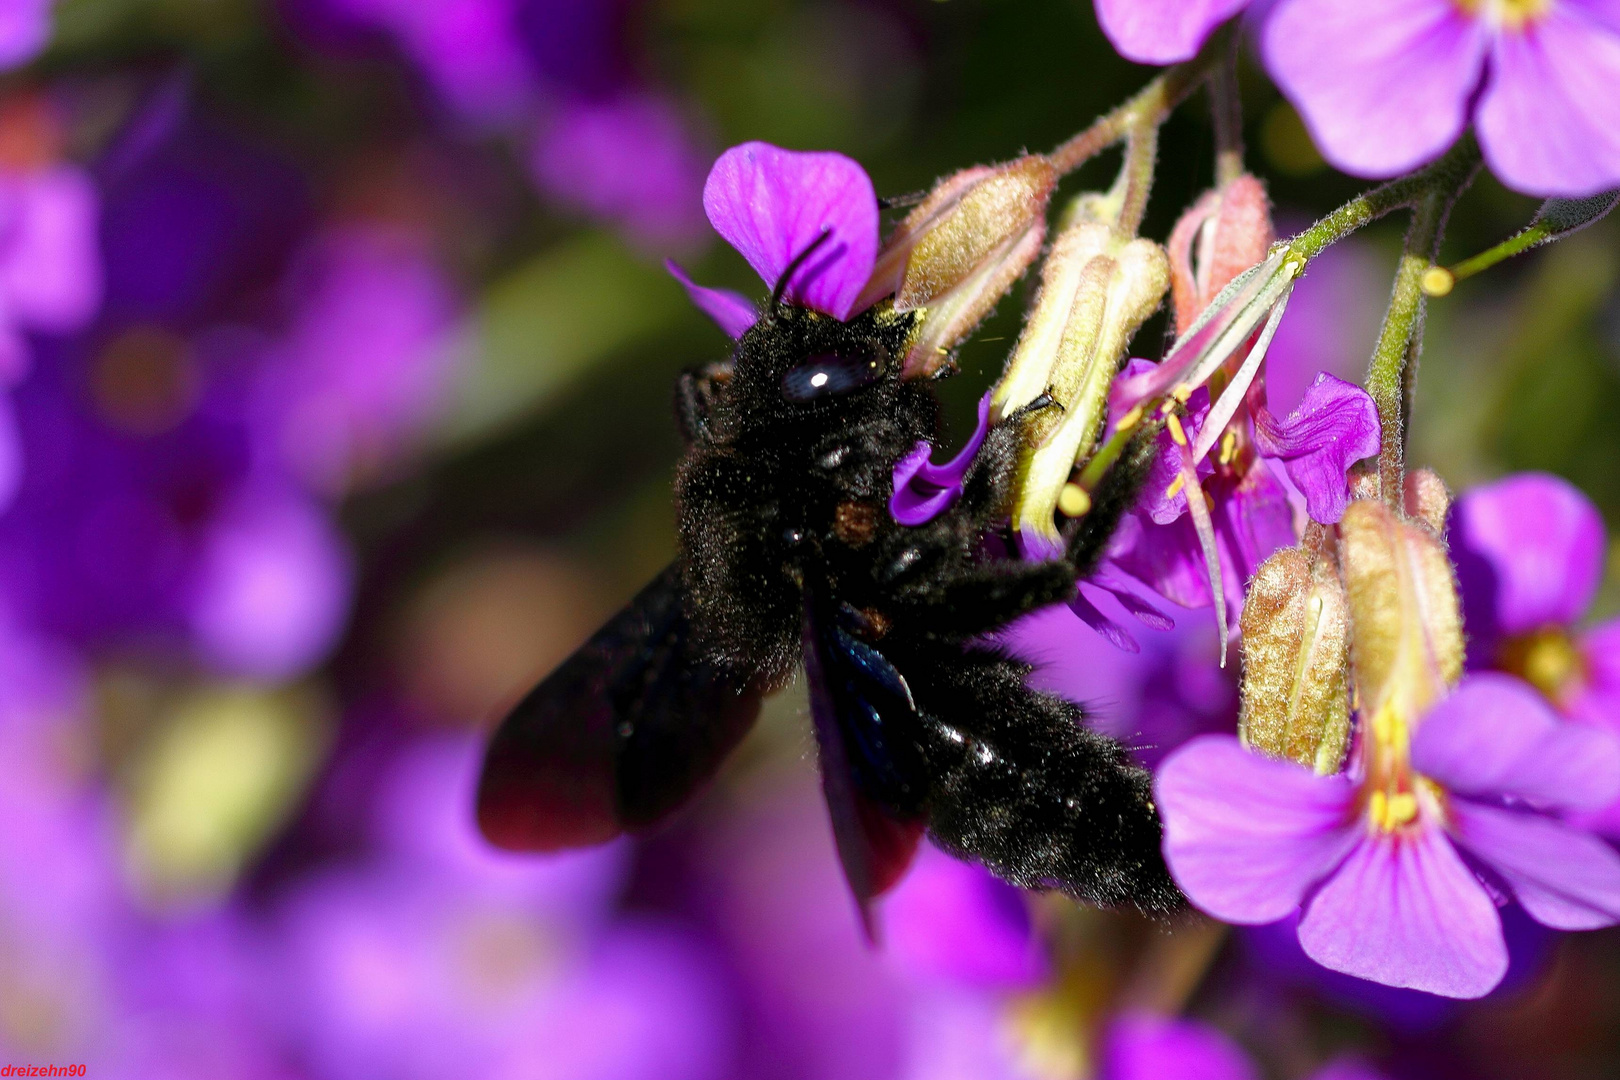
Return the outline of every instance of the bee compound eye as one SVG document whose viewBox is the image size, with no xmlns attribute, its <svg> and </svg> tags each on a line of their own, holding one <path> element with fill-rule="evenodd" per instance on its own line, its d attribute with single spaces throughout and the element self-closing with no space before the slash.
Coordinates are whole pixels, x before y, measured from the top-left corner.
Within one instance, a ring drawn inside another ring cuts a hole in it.
<svg viewBox="0 0 1620 1080">
<path fill-rule="evenodd" d="M 811 357 L 790 369 L 782 378 L 782 394 L 787 401 L 806 402 L 847 393 L 876 382 L 882 373 L 882 361 L 875 353 L 857 356 L 822 354 Z"/>
</svg>

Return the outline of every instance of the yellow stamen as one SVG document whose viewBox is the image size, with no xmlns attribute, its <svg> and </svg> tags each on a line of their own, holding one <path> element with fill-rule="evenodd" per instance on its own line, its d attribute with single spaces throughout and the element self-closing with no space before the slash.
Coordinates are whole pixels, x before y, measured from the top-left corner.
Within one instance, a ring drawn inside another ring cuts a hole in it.
<svg viewBox="0 0 1620 1080">
<path fill-rule="evenodd" d="M 1566 632 L 1557 627 L 1547 627 L 1507 641 L 1498 656 L 1498 664 L 1503 669 L 1520 676 L 1537 688 L 1548 700 L 1556 704 L 1561 703 L 1580 687 L 1585 678 L 1585 661 L 1579 650 Z"/>
<path fill-rule="evenodd" d="M 1455 284 L 1455 277 L 1449 269 L 1437 266 L 1430 266 L 1422 275 L 1420 279 L 1420 285 L 1423 292 L 1427 295 L 1433 297 L 1442 297 L 1448 295 L 1452 290 Z"/>
<path fill-rule="evenodd" d="M 1143 414 L 1142 406 L 1138 405 L 1129 410 L 1120 420 L 1118 426 L 1118 431 L 1127 431 L 1133 428 L 1141 421 Z"/>
<path fill-rule="evenodd" d="M 1178 416 L 1173 413 L 1167 416 L 1166 421 L 1173 441 L 1179 446 L 1188 446 L 1188 440 Z"/>
<path fill-rule="evenodd" d="M 1174 498 L 1176 494 L 1180 491 L 1184 483 L 1184 476 L 1178 474 L 1166 490 L 1166 498 Z"/>
<path fill-rule="evenodd" d="M 1186 404 L 1189 400 L 1194 389 L 1191 386 L 1183 385 L 1175 388 L 1172 392 L 1172 395 L 1179 403 Z"/>
<path fill-rule="evenodd" d="M 1089 493 L 1079 485 L 1072 482 L 1064 485 L 1059 495 L 1058 504 L 1059 509 L 1066 517 L 1075 518 L 1085 515 L 1091 507 L 1092 503 Z"/>
<path fill-rule="evenodd" d="M 1220 445 L 1219 460 L 1220 465 L 1225 466 L 1230 465 L 1235 455 L 1237 440 L 1237 435 L 1235 431 L 1229 430 L 1223 434 Z"/>
</svg>

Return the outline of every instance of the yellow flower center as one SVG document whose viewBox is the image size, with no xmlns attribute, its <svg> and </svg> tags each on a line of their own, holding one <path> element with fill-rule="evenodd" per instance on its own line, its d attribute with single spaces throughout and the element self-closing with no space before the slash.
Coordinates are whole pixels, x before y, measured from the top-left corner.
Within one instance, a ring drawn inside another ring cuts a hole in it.
<svg viewBox="0 0 1620 1080">
<path fill-rule="evenodd" d="M 1458 6 L 1469 16 L 1483 19 L 1494 28 L 1511 31 L 1520 31 L 1528 24 L 1544 16 L 1552 8 L 1553 0 L 1457 0 Z"/>
<path fill-rule="evenodd" d="M 1499 652 L 1498 663 L 1501 668 L 1524 679 L 1539 690 L 1554 705 L 1563 705 L 1585 679 L 1585 662 L 1579 650 L 1566 632 L 1560 627 L 1547 627 L 1540 630 L 1508 640 Z"/>
</svg>

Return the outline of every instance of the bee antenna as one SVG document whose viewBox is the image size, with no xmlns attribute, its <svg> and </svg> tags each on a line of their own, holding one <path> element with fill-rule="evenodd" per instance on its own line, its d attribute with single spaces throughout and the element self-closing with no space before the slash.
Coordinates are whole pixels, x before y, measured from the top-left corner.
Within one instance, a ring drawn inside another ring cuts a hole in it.
<svg viewBox="0 0 1620 1080">
<path fill-rule="evenodd" d="M 817 250 L 833 236 L 832 228 L 827 227 L 799 253 L 792 259 L 780 276 L 773 289 L 769 307 L 774 311 L 780 304 L 787 288 L 794 276 Z"/>
</svg>

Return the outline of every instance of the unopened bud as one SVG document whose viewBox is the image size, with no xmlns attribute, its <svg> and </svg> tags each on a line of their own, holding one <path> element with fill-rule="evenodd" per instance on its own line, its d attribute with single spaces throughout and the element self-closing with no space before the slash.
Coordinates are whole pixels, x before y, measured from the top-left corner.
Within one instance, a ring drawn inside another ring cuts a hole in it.
<svg viewBox="0 0 1620 1080">
<path fill-rule="evenodd" d="M 926 310 L 920 333 L 906 360 L 907 376 L 927 375 L 944 362 L 950 351 L 976 327 L 1038 255 L 1045 235 L 1045 213 L 1058 175 L 1049 160 L 1040 155 L 1030 155 L 999 166 L 966 169 L 942 180 L 897 228 L 881 250 L 871 278 L 856 308 L 893 294 L 896 311 Z"/>
<path fill-rule="evenodd" d="M 1337 772 L 1342 763 L 1349 735 L 1348 660 L 1348 615 L 1345 589 L 1332 558 L 1317 558 L 1300 546 L 1277 551 L 1261 565 L 1248 588 L 1241 617 L 1243 666 L 1239 735 L 1246 745 L 1268 756 L 1291 759 L 1325 776 Z"/>
<path fill-rule="evenodd" d="M 1183 334 L 1215 296 L 1240 273 L 1264 260 L 1275 237 L 1268 198 L 1261 182 L 1251 175 L 1245 173 L 1218 190 L 1206 192 L 1179 220 L 1166 243 L 1172 269 L 1172 293 L 1176 333 Z"/>
<path fill-rule="evenodd" d="M 1107 200 L 1085 199 L 1059 236 L 1045 262 L 1036 302 L 992 401 L 997 414 L 1004 416 L 1048 393 L 1059 406 L 1032 417 L 1030 432 L 1032 452 L 1021 477 L 1014 521 L 1018 531 L 1056 541 L 1054 510 L 1074 467 L 1088 458 L 1106 420 L 1108 389 L 1124 358 L 1130 339 L 1161 302 L 1169 283 L 1168 261 L 1161 247 L 1145 239 L 1120 237 L 1109 217 Z"/>
<path fill-rule="evenodd" d="M 1410 724 L 1455 683 L 1462 671 L 1463 647 L 1461 620 L 1452 566 L 1438 534 L 1421 521 L 1401 520 L 1380 501 L 1364 500 L 1350 504 L 1339 524 L 1341 569 L 1348 596 L 1351 619 L 1351 653 L 1357 694 L 1363 714 L 1375 717 L 1386 710 Z"/>
<path fill-rule="evenodd" d="M 1417 469 L 1406 473 L 1404 484 L 1404 508 L 1408 517 L 1421 521 L 1439 534 L 1444 532 L 1452 496 L 1443 480 L 1430 469 Z"/>
</svg>

